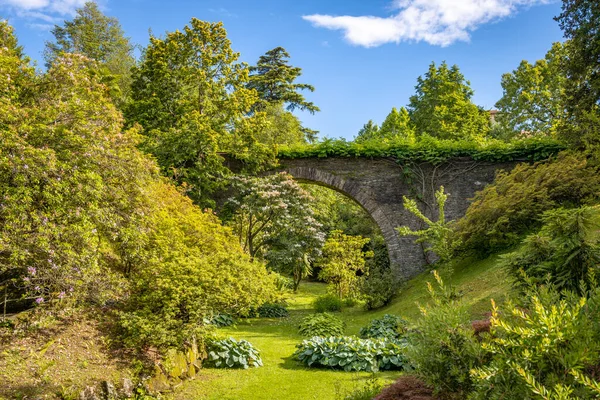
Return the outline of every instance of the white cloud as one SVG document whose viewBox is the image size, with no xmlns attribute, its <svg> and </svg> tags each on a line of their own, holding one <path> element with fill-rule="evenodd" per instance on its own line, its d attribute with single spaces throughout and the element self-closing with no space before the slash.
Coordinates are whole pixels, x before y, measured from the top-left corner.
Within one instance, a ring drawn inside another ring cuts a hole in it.
<svg viewBox="0 0 600 400">
<path fill-rule="evenodd" d="M 399 43 L 404 41 L 425 42 L 434 45 L 447 46 L 457 41 L 468 41 L 471 33 L 481 25 L 507 17 L 516 13 L 522 8 L 540 4 L 546 4 L 554 0 L 394 0 L 392 7 L 397 13 L 388 17 L 362 16 L 335 16 L 318 14 L 303 16 L 305 20 L 310 21 L 315 27 L 322 27 L 333 30 L 342 30 L 346 39 L 352 44 L 367 47 L 373 47 L 392 42 Z"/>
<path fill-rule="evenodd" d="M 53 26 L 48 23 L 57 23 L 62 20 L 66 16 L 73 16 L 76 9 L 82 7 L 87 0 L 0 0 L 0 9 L 6 9 L 15 13 L 17 17 L 31 21 L 29 25 L 37 29 L 51 28 Z"/>
</svg>

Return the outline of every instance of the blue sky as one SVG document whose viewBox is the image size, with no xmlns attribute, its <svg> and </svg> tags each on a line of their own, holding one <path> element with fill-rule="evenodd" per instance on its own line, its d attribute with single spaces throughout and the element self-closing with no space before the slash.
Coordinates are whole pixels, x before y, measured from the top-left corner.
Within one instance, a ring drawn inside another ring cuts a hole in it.
<svg viewBox="0 0 600 400">
<path fill-rule="evenodd" d="M 100 0 L 99 4 L 107 15 L 116 16 L 133 42 L 143 46 L 147 45 L 149 28 L 156 35 L 182 28 L 192 17 L 212 21 L 223 21 L 235 50 L 241 53 L 241 60 L 254 64 L 260 55 L 277 46 L 285 47 L 291 55 L 291 64 L 303 68 L 303 75 L 298 81 L 315 85 L 316 92 L 305 95 L 323 110 L 314 116 L 307 113 L 298 114 L 306 126 L 321 131 L 321 137 L 344 137 L 350 140 L 370 118 L 380 123 L 392 108 L 406 105 L 414 91 L 417 77 L 424 74 L 432 61 L 458 65 L 475 90 L 474 102 L 488 109 L 502 96 L 500 80 L 502 74 L 516 68 L 522 59 L 533 61 L 542 58 L 553 42 L 562 40 L 562 34 L 553 18 L 560 13 L 560 2 L 551 0 L 309 0 L 300 1 L 268 0 L 243 1 L 238 0 Z M 41 60 L 44 42 L 53 38 L 49 31 L 53 24 L 72 17 L 73 10 L 86 0 L 0 0 L 0 17 L 9 19 L 26 51 L 34 59 Z"/>
</svg>

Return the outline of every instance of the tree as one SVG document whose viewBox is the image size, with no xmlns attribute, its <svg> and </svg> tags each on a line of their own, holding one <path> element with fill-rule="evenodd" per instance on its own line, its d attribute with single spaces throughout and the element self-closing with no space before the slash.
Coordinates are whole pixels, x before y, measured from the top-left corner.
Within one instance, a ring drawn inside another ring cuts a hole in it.
<svg viewBox="0 0 600 400">
<path fill-rule="evenodd" d="M 261 143 L 273 148 L 279 145 L 289 145 L 305 143 L 306 141 L 305 131 L 297 117 L 293 114 L 285 110 L 282 104 L 266 104 L 264 111 L 266 115 L 266 124 L 265 128 L 256 134 L 256 140 Z"/>
<path fill-rule="evenodd" d="M 569 40 L 567 69 L 566 104 L 568 118 L 561 133 L 566 138 L 577 146 L 594 144 L 597 148 L 600 143 L 600 12 L 600 3 L 594 0 L 563 0 L 562 13 L 556 19 L 564 33 L 565 37 Z"/>
<path fill-rule="evenodd" d="M 315 89 L 312 85 L 295 83 L 294 82 L 301 74 L 301 68 L 290 66 L 287 61 L 290 57 L 289 53 L 282 47 L 277 47 L 268 51 L 264 55 L 260 57 L 256 66 L 250 67 L 250 80 L 247 86 L 251 89 L 255 89 L 261 99 L 268 103 L 279 103 L 287 105 L 287 110 L 294 111 L 295 109 L 306 110 L 313 114 L 321 110 L 315 104 L 306 100 L 299 90 L 308 90 L 312 93 Z"/>
<path fill-rule="evenodd" d="M 369 242 L 369 238 L 363 238 L 359 236 L 351 236 L 343 234 L 342 231 L 336 230 L 331 232 L 323 248 L 323 253 L 319 264 L 322 269 L 318 277 L 330 284 L 331 290 L 341 299 L 356 295 L 359 289 L 358 284 L 359 278 L 357 274 L 362 273 L 366 274 L 365 263 L 365 258 L 373 255 L 371 251 L 364 252 L 363 247 Z"/>
<path fill-rule="evenodd" d="M 238 62 L 239 54 L 233 51 L 222 23 L 211 23 L 193 19 L 183 30 L 169 33 L 163 38 L 151 37 L 141 63 L 133 72 L 132 101 L 126 112 L 129 124 L 140 124 L 146 137 L 143 148 L 155 155 L 164 173 L 186 189 L 186 193 L 201 206 L 215 206 L 211 196 L 216 189 L 221 187 L 230 172 L 224 165 L 220 153 L 226 152 L 244 162 L 247 167 L 256 168 L 274 159 L 274 150 L 258 142 L 255 135 L 263 129 L 266 123 L 264 113 L 248 114 L 258 99 L 254 91 L 245 87 L 248 81 L 248 69 L 246 65 Z"/>
<path fill-rule="evenodd" d="M 379 126 L 370 119 L 359 131 L 356 138 L 355 137 L 355 142 L 362 142 L 374 139 L 378 137 L 379 130 Z"/>
<path fill-rule="evenodd" d="M 308 205 L 312 200 L 311 196 L 304 190 L 286 172 L 262 178 L 246 177 L 237 177 L 233 183 L 233 189 L 237 194 L 229 200 L 227 207 L 232 215 L 229 225 L 234 229 L 244 250 L 253 258 L 262 258 L 268 261 L 271 268 L 278 271 L 291 274 L 294 280 L 294 290 L 298 287 L 302 278 L 310 274 L 312 260 L 319 256 L 324 239 L 321 225 L 314 217 L 314 213 Z"/>
<path fill-rule="evenodd" d="M 414 135 L 414 131 L 411 126 L 409 114 L 406 108 L 402 107 L 398 110 L 394 107 L 383 122 L 379 131 L 379 136 L 385 139 L 411 139 Z"/>
<path fill-rule="evenodd" d="M 419 77 L 415 95 L 411 96 L 408 108 L 409 114 L 418 136 L 425 134 L 443 139 L 467 139 L 480 138 L 486 135 L 489 130 L 490 122 L 489 117 L 486 112 L 471 102 L 473 91 L 456 65 L 449 67 L 444 61 L 438 68 L 433 62 L 424 77 Z"/>
<path fill-rule="evenodd" d="M 565 118 L 565 96 L 564 92 L 567 79 L 565 72 L 565 64 L 567 60 L 567 45 L 560 43 L 554 43 L 544 59 L 536 61 L 533 65 L 523 60 L 517 69 L 511 73 L 507 73 L 502 76 L 503 97 L 495 104 L 499 111 L 498 122 L 513 131 L 554 135 L 559 124 Z"/>
<path fill-rule="evenodd" d="M 64 21 L 64 26 L 55 25 L 54 29 L 51 31 L 55 38 L 55 42 L 46 42 L 45 57 L 48 68 L 62 53 L 78 53 L 96 61 L 100 64 L 106 77 L 105 82 L 110 82 L 114 78 L 113 88 L 119 89 L 113 96 L 121 107 L 128 97 L 131 82 L 130 71 L 135 64 L 133 53 L 134 48 L 129 39 L 125 35 L 117 18 L 105 16 L 99 9 L 96 3 L 91 1 L 85 3 L 82 8 L 77 9 L 75 18 L 71 21 Z"/>
</svg>

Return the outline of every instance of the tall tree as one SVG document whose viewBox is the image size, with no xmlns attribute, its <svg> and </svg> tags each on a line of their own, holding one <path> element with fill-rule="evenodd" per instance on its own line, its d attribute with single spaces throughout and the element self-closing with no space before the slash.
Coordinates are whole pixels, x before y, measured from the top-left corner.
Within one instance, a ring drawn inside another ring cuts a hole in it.
<svg viewBox="0 0 600 400">
<path fill-rule="evenodd" d="M 382 124 L 379 133 L 382 138 L 389 139 L 408 139 L 414 136 L 414 132 L 411 123 L 409 114 L 406 108 L 402 107 L 399 110 L 394 107 Z"/>
<path fill-rule="evenodd" d="M 568 120 L 565 125 L 563 135 L 572 142 L 577 145 L 593 143 L 597 145 L 600 144 L 600 3 L 596 0 L 563 0 L 562 12 L 556 19 L 570 43 L 568 50 L 566 101 Z"/>
<path fill-rule="evenodd" d="M 424 77 L 419 77 L 415 95 L 411 96 L 408 108 L 409 114 L 418 135 L 426 134 L 443 139 L 452 139 L 475 138 L 485 136 L 489 130 L 490 122 L 488 114 L 470 101 L 474 93 L 470 86 L 456 65 L 449 67 L 444 61 L 438 68 L 433 62 Z"/>
<path fill-rule="evenodd" d="M 222 23 L 208 23 L 194 18 L 183 30 L 169 33 L 163 38 L 152 37 L 140 64 L 133 72 L 132 101 L 126 111 L 129 124 L 139 123 L 144 129 L 147 139 L 142 146 L 156 156 L 164 173 L 185 187 L 189 196 L 202 206 L 214 206 L 211 196 L 228 172 L 219 153 L 227 152 L 254 166 L 273 157 L 273 152 L 256 140 L 255 135 L 266 126 L 264 113 L 250 113 L 251 108 L 258 100 L 255 92 L 247 88 L 248 78 L 248 69 L 246 65 L 238 62 L 239 54 L 233 51 Z"/>
<path fill-rule="evenodd" d="M 373 120 L 369 120 L 359 131 L 355 140 L 357 142 L 362 142 L 374 139 L 378 137 L 379 127 Z"/>
<path fill-rule="evenodd" d="M 117 18 L 105 16 L 100 10 L 95 2 L 86 2 L 83 7 L 78 9 L 72 21 L 65 21 L 63 26 L 55 25 L 54 29 L 51 31 L 55 38 L 54 42 L 46 42 L 45 57 L 47 66 L 51 65 L 54 60 L 63 53 L 78 53 L 86 56 L 98 62 L 105 69 L 104 73 L 114 80 L 113 89 L 119 89 L 112 94 L 120 106 L 126 100 L 129 93 L 129 87 L 131 83 L 130 72 L 135 63 L 133 52 L 134 47 L 125 35 Z"/>
<path fill-rule="evenodd" d="M 254 89 L 258 92 L 260 99 L 270 103 L 284 103 L 289 111 L 294 111 L 295 109 L 306 110 L 313 114 L 321 110 L 311 102 L 306 101 L 304 97 L 299 91 L 304 90 L 315 91 L 314 87 L 308 84 L 294 83 L 297 78 L 301 75 L 301 68 L 292 66 L 288 64 L 289 54 L 283 47 L 276 47 L 260 57 L 256 66 L 250 67 L 250 80 L 248 84 L 248 88 Z"/>
<path fill-rule="evenodd" d="M 518 132 L 523 131 L 553 135 L 559 123 L 564 117 L 565 112 L 564 101 L 564 94 L 566 81 L 565 64 L 567 60 L 566 44 L 554 43 L 544 58 L 532 64 L 525 60 L 522 61 L 517 69 L 502 76 L 503 97 L 497 102 L 496 106 L 500 112 L 497 118 L 498 122 L 510 130 Z"/>
</svg>

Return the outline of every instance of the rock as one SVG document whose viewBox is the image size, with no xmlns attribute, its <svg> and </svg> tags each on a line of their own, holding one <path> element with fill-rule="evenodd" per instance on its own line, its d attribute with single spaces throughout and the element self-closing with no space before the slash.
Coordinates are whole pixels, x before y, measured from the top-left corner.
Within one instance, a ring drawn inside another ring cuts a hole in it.
<svg viewBox="0 0 600 400">
<path fill-rule="evenodd" d="M 107 381 L 103 381 L 101 385 L 103 394 L 103 398 L 106 400 L 118 400 L 118 394 L 115 387 L 111 382 Z"/>
<path fill-rule="evenodd" d="M 134 385 L 131 379 L 125 378 L 124 378 L 122 383 L 121 396 L 125 398 L 132 398 L 134 395 Z"/>
<path fill-rule="evenodd" d="M 101 398 L 97 392 L 96 388 L 92 386 L 89 386 L 84 389 L 80 394 L 79 399 L 82 400 L 101 400 Z"/>
</svg>

